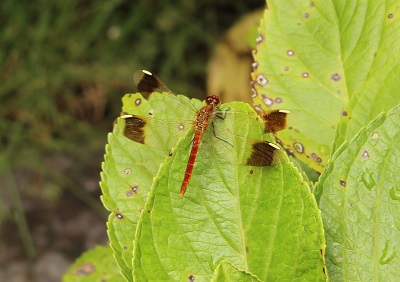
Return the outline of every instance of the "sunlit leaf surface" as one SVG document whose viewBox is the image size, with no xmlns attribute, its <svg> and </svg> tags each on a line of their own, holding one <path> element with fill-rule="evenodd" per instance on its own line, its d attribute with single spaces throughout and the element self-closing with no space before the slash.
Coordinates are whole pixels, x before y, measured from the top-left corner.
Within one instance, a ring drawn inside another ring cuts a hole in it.
<svg viewBox="0 0 400 282">
<path fill-rule="evenodd" d="M 315 191 L 323 217 L 327 244 L 327 264 L 328 272 L 332 281 L 395 281 L 399 280 L 400 264 L 399 248 L 400 238 L 400 137 L 400 107 L 396 107 L 386 114 L 382 114 L 373 121 L 352 140 L 340 148 L 323 174 Z"/>
<path fill-rule="evenodd" d="M 218 281 L 228 281 L 249 282 L 257 282 L 261 281 L 256 277 L 252 275 L 251 274 L 237 268 L 233 265 L 226 261 L 221 261 L 221 262 L 216 269 L 214 273 L 213 281 L 217 282 Z"/>
<path fill-rule="evenodd" d="M 254 55 L 253 90 L 255 104 L 265 110 L 272 109 L 286 109 L 292 112 L 289 118 L 287 130 L 278 133 L 278 137 L 297 157 L 317 171 L 322 172 L 328 160 L 337 148 L 346 140 L 350 140 L 362 126 L 367 125 L 379 112 L 387 110 L 400 103 L 400 84 L 398 80 L 400 72 L 400 38 L 397 34 L 400 27 L 398 0 L 360 1 L 280 1 L 270 0 L 268 4 L 269 9 L 265 12 L 257 42 L 257 50 Z"/>
</svg>

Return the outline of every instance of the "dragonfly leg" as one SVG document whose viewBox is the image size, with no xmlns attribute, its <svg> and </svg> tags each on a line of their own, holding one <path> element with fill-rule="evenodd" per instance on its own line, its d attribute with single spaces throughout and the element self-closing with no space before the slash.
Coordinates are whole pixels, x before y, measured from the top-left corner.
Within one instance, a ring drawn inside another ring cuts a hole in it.
<svg viewBox="0 0 400 282">
<path fill-rule="evenodd" d="M 192 144 L 194 140 L 194 137 L 189 144 L 188 144 L 186 148 L 188 149 Z"/>
<path fill-rule="evenodd" d="M 222 112 L 220 108 L 218 106 L 217 109 L 219 112 L 215 114 L 215 117 L 220 118 L 218 119 L 224 120 L 226 116 L 228 110 L 229 112 L 230 108 L 228 108 L 223 112 L 224 114 L 222 115 Z"/>
<path fill-rule="evenodd" d="M 228 144 L 232 147 L 233 147 L 233 145 L 227 141 L 217 136 L 216 131 L 215 133 L 215 129 L 214 122 L 210 123 L 212 124 L 213 132 L 214 136 L 218 139 Z"/>
</svg>

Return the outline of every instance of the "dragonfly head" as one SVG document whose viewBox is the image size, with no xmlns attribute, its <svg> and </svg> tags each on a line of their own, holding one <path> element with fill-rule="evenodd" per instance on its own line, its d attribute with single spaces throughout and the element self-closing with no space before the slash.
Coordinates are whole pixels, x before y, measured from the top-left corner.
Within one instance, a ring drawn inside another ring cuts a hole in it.
<svg viewBox="0 0 400 282">
<path fill-rule="evenodd" d="M 205 100 L 206 104 L 208 105 L 212 105 L 214 107 L 218 106 L 220 104 L 220 100 L 218 96 L 214 95 L 210 96 L 207 96 Z"/>
</svg>

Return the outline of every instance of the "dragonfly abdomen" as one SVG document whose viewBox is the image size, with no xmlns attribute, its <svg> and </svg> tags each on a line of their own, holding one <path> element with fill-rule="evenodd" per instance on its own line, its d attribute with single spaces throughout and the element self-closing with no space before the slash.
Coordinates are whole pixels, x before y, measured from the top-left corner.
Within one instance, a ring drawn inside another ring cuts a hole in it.
<svg viewBox="0 0 400 282">
<path fill-rule="evenodd" d="M 202 134 L 203 136 L 204 131 L 200 130 L 196 130 L 194 136 L 193 143 L 186 169 L 180 192 L 180 194 L 181 198 L 184 194 L 187 188 L 193 171 L 194 165 L 199 147 L 201 140 Z"/>
</svg>

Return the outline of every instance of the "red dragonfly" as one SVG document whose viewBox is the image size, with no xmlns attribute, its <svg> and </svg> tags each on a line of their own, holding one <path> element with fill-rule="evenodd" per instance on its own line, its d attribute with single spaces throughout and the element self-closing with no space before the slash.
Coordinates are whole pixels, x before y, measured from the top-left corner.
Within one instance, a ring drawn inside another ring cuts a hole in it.
<svg viewBox="0 0 400 282">
<path fill-rule="evenodd" d="M 191 125 L 194 130 L 194 136 L 192 142 L 192 146 L 183 181 L 181 186 L 180 193 L 181 197 L 184 195 L 189 184 L 193 170 L 196 158 L 201 140 L 209 125 L 213 121 L 214 117 L 224 118 L 219 108 L 220 100 L 216 95 L 206 97 L 205 102 L 207 104 L 195 112 L 195 118 Z M 276 144 L 256 139 L 252 145 L 252 151 L 245 164 L 249 166 L 268 166 L 274 164 L 276 152 L 280 149 Z M 151 73 L 145 70 L 141 70 L 134 73 L 134 80 L 139 91 L 145 99 L 149 98 L 153 92 L 166 92 L 173 93 L 160 79 Z M 126 120 L 124 134 L 128 138 L 138 143 L 146 144 L 146 139 L 144 131 L 147 123 L 151 122 L 151 118 L 128 114 L 123 112 L 120 116 Z M 274 133 L 285 128 L 286 124 L 286 115 L 290 112 L 279 110 L 274 110 L 259 116 L 264 120 L 265 128 L 265 132 L 269 132 Z M 215 137 L 229 144 L 231 143 L 216 136 L 214 131 Z M 191 105 L 183 105 L 185 108 L 194 107 Z"/>
</svg>

